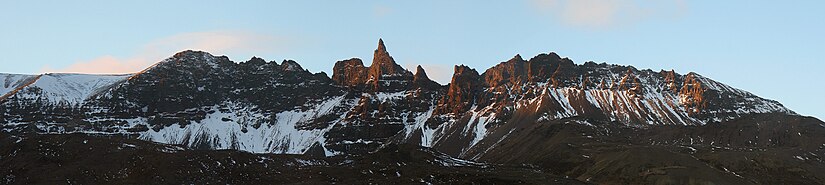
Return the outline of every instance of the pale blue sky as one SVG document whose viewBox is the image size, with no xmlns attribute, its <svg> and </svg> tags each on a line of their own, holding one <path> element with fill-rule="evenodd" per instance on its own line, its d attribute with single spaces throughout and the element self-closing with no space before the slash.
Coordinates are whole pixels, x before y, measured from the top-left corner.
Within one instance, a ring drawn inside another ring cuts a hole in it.
<svg viewBox="0 0 825 185">
<path fill-rule="evenodd" d="M 682 74 L 692 71 L 770 99 L 775 99 L 801 114 L 825 118 L 825 112 L 819 107 L 825 103 L 822 73 L 825 48 L 825 0 L 778 1 L 593 0 L 462 1 L 406 1 L 400 2 L 366 1 L 70 1 L 45 3 L 41 2 L 0 0 L 0 73 L 82 72 L 109 73 L 136 71 L 184 49 L 200 49 L 227 56 L 236 61 L 244 61 L 254 55 L 270 60 L 294 59 L 311 71 L 329 73 L 335 61 L 355 57 L 370 61 L 379 37 L 384 39 L 390 52 L 399 63 L 406 66 L 423 65 L 430 75 L 442 84 L 448 82 L 454 64 L 466 64 L 481 71 L 517 54 L 528 58 L 540 53 L 554 51 L 579 63 L 592 61 L 634 65 L 638 68 L 673 69 Z"/>
</svg>

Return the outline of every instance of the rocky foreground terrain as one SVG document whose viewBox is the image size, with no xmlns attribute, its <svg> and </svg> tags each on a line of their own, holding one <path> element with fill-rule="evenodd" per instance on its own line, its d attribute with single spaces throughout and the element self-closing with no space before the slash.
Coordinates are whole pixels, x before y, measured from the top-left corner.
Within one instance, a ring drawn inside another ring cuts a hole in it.
<svg viewBox="0 0 825 185">
<path fill-rule="evenodd" d="M 365 66 L 360 58 L 336 61 L 332 75 L 308 72 L 295 61 L 269 62 L 256 57 L 239 63 L 201 51 L 183 51 L 138 73 L 121 75 L 53 74 L 32 75 L 0 74 L 0 178 L 8 184 L 101 183 L 188 183 L 381 184 L 396 183 L 565 184 L 586 183 L 609 184 L 825 184 L 825 123 L 815 118 L 798 115 L 777 101 L 765 99 L 694 73 L 680 74 L 673 71 L 657 71 L 595 62 L 575 63 L 554 53 L 542 54 L 526 60 L 518 55 L 482 72 L 462 65 L 457 66 L 451 82 L 445 86 L 430 80 L 421 66 L 414 72 L 401 68 L 380 40 L 371 65 Z"/>
</svg>

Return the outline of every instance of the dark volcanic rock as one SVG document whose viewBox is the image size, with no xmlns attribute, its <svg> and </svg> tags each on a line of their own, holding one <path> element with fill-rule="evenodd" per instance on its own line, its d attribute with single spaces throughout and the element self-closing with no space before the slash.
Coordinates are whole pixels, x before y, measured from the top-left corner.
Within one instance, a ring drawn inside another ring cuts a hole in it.
<svg viewBox="0 0 825 185">
<path fill-rule="evenodd" d="M 427 75 L 423 68 L 419 65 L 416 67 L 416 71 L 413 77 L 413 83 L 414 85 L 423 89 L 427 89 L 430 90 L 438 88 L 442 86 L 436 82 L 432 81 Z"/>
<path fill-rule="evenodd" d="M 280 65 L 274 62 L 267 62 L 259 58 L 253 58 L 246 62 L 238 64 L 230 61 L 225 56 L 217 57 L 200 51 L 185 51 L 174 55 L 150 68 L 128 78 L 128 82 L 117 85 L 91 100 L 90 105 L 111 108 L 120 117 L 148 116 L 150 125 L 169 125 L 174 123 L 185 125 L 192 121 L 198 121 L 206 118 L 209 107 L 230 102 L 250 105 L 256 108 L 274 112 L 278 112 L 309 104 L 325 97 L 340 95 L 344 93 L 332 85 L 332 81 L 324 73 L 312 74 L 304 70 L 295 61 L 285 60 Z"/>
<path fill-rule="evenodd" d="M 369 83 L 374 91 L 392 91 L 405 90 L 410 88 L 412 77 L 413 74 L 394 62 L 396 61 L 390 56 L 385 47 L 383 41 L 379 39 L 378 47 L 375 51 L 372 63 L 368 69 L 367 83 Z"/>
<path fill-rule="evenodd" d="M 530 79 L 531 82 L 540 82 L 544 81 L 550 77 L 554 72 L 557 67 L 561 63 L 561 59 L 556 53 L 552 53 L 546 54 L 540 54 L 537 56 L 530 59 L 527 64 L 527 75 Z"/>
<path fill-rule="evenodd" d="M 440 99 L 438 113 L 451 113 L 456 114 L 466 112 L 475 101 L 476 95 L 481 91 L 482 85 L 479 80 L 480 76 L 476 70 L 463 65 L 455 66 L 455 71 L 448 89 L 446 96 Z"/>
<path fill-rule="evenodd" d="M 563 174 L 585 181 L 601 183 L 640 184 L 687 184 L 691 183 L 738 184 L 821 184 L 825 168 L 824 161 L 818 153 L 825 152 L 825 136 L 812 134 L 825 131 L 824 123 L 816 119 L 782 114 L 760 114 L 723 123 L 698 126 L 655 126 L 638 128 L 578 119 L 570 119 L 527 125 L 512 132 L 507 140 L 497 143 L 498 147 L 487 152 L 477 160 L 493 163 L 522 164 L 536 164 L 557 174 Z"/>
<path fill-rule="evenodd" d="M 296 62 L 292 60 L 284 60 L 281 65 L 283 71 L 303 71 L 304 69 Z"/>
<path fill-rule="evenodd" d="M 332 79 L 337 83 L 349 87 L 356 87 L 365 85 L 368 78 L 367 71 L 368 73 L 368 68 L 364 66 L 362 60 L 357 58 L 350 59 L 336 62 L 333 70 L 333 74 Z"/>
<path fill-rule="evenodd" d="M 375 51 L 372 63 L 369 67 L 364 67 L 362 61 L 356 58 L 336 62 L 333 71 L 333 79 L 339 84 L 349 87 L 353 87 L 360 91 L 385 92 L 393 92 L 412 89 L 413 74 L 397 64 L 393 58 L 389 54 L 384 45 L 383 40 L 379 39 L 378 47 Z"/>
<path fill-rule="evenodd" d="M 329 138 L 326 148 L 335 151 L 339 151 L 347 153 L 365 153 L 376 149 L 391 140 L 406 129 L 405 126 L 417 121 L 413 117 L 426 114 L 434 105 L 437 98 L 441 96 L 442 90 L 441 86 L 428 78 L 423 69 L 419 65 L 415 75 L 398 65 L 386 50 L 383 40 L 379 40 L 379 44 L 374 56 L 372 64 L 368 67 L 364 67 L 362 61 L 356 58 L 336 62 L 333 71 L 333 79 L 337 84 L 348 88 L 351 93 L 347 97 L 353 107 L 341 118 L 346 124 L 334 125 L 324 136 Z"/>
<path fill-rule="evenodd" d="M 383 40 L 379 39 L 378 48 L 374 51 L 374 55 L 373 60 L 368 72 L 369 79 L 376 80 L 381 80 L 387 77 L 408 76 L 412 76 L 412 74 L 396 63 L 394 59 L 390 56 L 383 42 Z"/>
<path fill-rule="evenodd" d="M 525 67 L 526 61 L 523 60 L 520 55 L 516 55 L 511 59 L 505 62 L 503 62 L 489 69 L 482 74 L 485 81 L 485 86 L 490 87 L 497 87 L 503 84 L 517 84 L 522 82 L 526 80 L 527 76 L 527 71 Z"/>
</svg>

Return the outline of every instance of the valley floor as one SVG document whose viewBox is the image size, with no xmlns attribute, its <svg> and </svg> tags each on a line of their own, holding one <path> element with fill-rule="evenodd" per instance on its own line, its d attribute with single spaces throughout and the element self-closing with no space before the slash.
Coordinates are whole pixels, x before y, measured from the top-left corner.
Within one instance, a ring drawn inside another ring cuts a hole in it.
<svg viewBox="0 0 825 185">
<path fill-rule="evenodd" d="M 179 146 L 156 143 L 120 135 L 0 133 L 0 184 L 262 184 L 589 184 L 825 184 L 825 123 L 813 118 L 796 116 L 763 114 L 735 120 L 726 123 L 697 126 L 629 126 L 612 123 L 597 123 L 575 118 L 528 124 L 517 129 L 519 134 L 509 137 L 473 161 L 463 160 L 438 152 L 438 147 L 427 148 L 409 144 L 387 144 L 376 151 L 361 155 L 343 155 L 331 157 L 319 157 L 308 155 L 256 154 L 232 150 L 194 150 Z"/>
<path fill-rule="evenodd" d="M 82 134 L 56 135 L 34 135 L 14 136 L 0 132 L 0 184 L 274 184 L 468 184 L 472 183 L 491 184 L 584 184 L 579 181 L 550 174 L 533 167 L 521 166 L 489 165 L 456 159 L 417 146 L 393 145 L 371 154 L 362 156 L 320 158 L 298 155 L 270 154 L 255 154 L 228 150 L 214 151 L 186 149 L 178 146 L 158 144 L 119 136 L 94 136 Z"/>
</svg>

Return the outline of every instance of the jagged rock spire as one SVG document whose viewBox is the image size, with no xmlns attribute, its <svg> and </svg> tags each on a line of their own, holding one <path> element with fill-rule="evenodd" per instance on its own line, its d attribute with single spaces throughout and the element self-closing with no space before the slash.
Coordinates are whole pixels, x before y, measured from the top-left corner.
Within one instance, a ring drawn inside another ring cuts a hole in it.
<svg viewBox="0 0 825 185">
<path fill-rule="evenodd" d="M 524 59 L 519 55 L 521 54 L 517 54 L 511 59 L 509 60 L 512 61 L 524 61 Z"/>
<path fill-rule="evenodd" d="M 382 39 L 379 39 L 378 48 L 375 50 L 373 60 L 369 71 L 370 79 L 377 80 L 381 79 L 384 75 L 397 76 L 412 76 L 412 74 L 396 63 L 387 51 Z"/>
<path fill-rule="evenodd" d="M 384 65 L 395 64 L 395 63 L 394 59 L 390 56 L 382 39 L 379 39 L 378 47 L 377 48 L 374 52 L 373 62 L 372 63 L 371 67 Z"/>
<path fill-rule="evenodd" d="M 377 54 L 380 50 L 381 51 L 385 53 L 386 53 L 386 48 L 382 39 L 380 37 L 379 39 L 378 48 L 377 47 L 376 52 Z"/>
<path fill-rule="evenodd" d="M 428 78 L 428 76 L 423 68 L 419 65 L 416 67 L 416 71 L 413 77 L 413 84 L 414 84 L 419 87 L 424 88 L 436 88 L 440 86 L 439 84 L 432 80 Z"/>
<path fill-rule="evenodd" d="M 422 67 L 420 66 L 422 65 L 418 65 L 416 68 L 416 71 L 414 75 L 414 80 L 425 79 L 429 79 L 426 73 Z"/>
<path fill-rule="evenodd" d="M 413 77 L 412 73 L 408 71 L 396 63 L 392 57 L 388 53 L 382 39 L 379 39 L 378 47 L 375 51 L 373 61 L 371 65 L 368 70 L 368 75 L 367 82 L 371 83 L 373 87 L 373 90 L 386 89 L 386 83 L 381 83 L 382 80 L 390 80 L 400 82 L 404 81 L 409 82 Z M 398 84 L 397 87 L 391 88 L 389 89 L 397 89 L 402 88 L 403 84 Z"/>
</svg>

